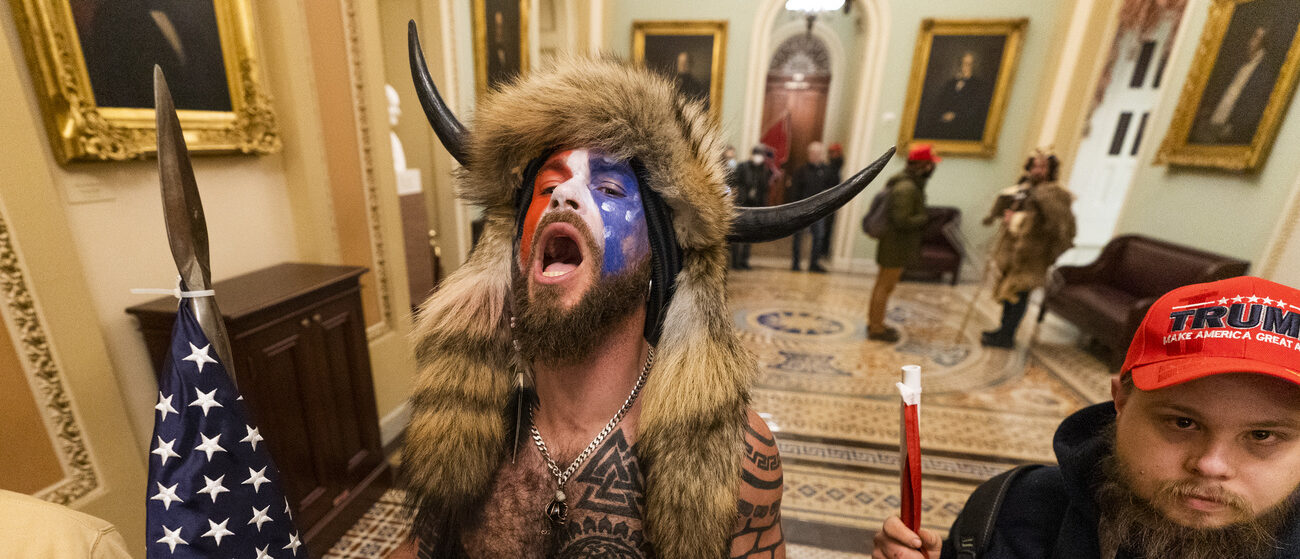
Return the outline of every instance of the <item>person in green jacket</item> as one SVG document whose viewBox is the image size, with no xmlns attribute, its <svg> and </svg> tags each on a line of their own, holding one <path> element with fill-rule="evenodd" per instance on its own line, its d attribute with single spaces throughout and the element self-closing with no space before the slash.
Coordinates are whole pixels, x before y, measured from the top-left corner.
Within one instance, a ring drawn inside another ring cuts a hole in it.
<svg viewBox="0 0 1300 559">
<path fill-rule="evenodd" d="M 889 190 L 889 228 L 881 235 L 877 247 L 876 259 L 879 271 L 872 293 L 868 315 L 867 339 L 894 343 L 901 338 L 897 329 L 885 325 L 884 321 L 888 300 L 900 278 L 904 267 L 919 255 L 923 230 L 928 220 L 924 187 L 941 159 L 929 144 L 915 144 L 909 152 L 906 166 L 903 171 L 890 178 L 885 188 Z"/>
</svg>

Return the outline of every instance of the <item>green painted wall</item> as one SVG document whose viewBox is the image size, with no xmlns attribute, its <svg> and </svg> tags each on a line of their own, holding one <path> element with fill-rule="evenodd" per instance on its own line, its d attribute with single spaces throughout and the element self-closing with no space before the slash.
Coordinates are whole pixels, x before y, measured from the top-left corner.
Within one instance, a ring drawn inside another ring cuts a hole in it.
<svg viewBox="0 0 1300 559">
<path fill-rule="evenodd" d="M 749 43 L 759 2 L 755 0 L 715 0 L 704 2 L 696 0 L 668 0 L 662 1 L 614 0 L 605 3 L 605 49 L 621 57 L 631 58 L 632 24 L 636 21 L 677 20 L 724 20 L 728 21 L 722 104 L 722 125 L 733 143 L 737 143 L 743 111 L 749 58 Z"/>
<path fill-rule="evenodd" d="M 1267 244 L 1279 219 L 1283 218 L 1287 201 L 1300 170 L 1300 158 L 1294 156 L 1295 146 L 1300 145 L 1300 121 L 1293 107 L 1286 113 L 1271 154 L 1257 173 L 1248 175 L 1152 165 L 1154 156 L 1172 119 L 1183 85 L 1195 59 L 1195 53 L 1208 13 L 1209 0 L 1195 0 L 1189 3 L 1183 27 L 1185 31 L 1170 61 L 1166 76 L 1170 80 L 1153 117 L 1151 130 L 1161 132 L 1144 148 L 1116 234 L 1138 233 L 1250 260 L 1254 271 L 1260 271 Z"/>
<path fill-rule="evenodd" d="M 1055 45 L 1064 35 L 1074 2 L 1059 0 L 1005 0 L 997 2 L 972 2 L 965 0 L 932 0 L 922 4 L 891 0 L 887 53 L 885 57 L 885 86 L 881 93 L 876 130 L 869 153 L 877 153 L 896 143 L 912 65 L 913 53 L 921 21 L 926 18 L 947 19 L 986 18 L 1029 18 L 1000 134 L 997 154 L 992 159 L 950 156 L 940 163 L 927 188 L 928 204 L 956 206 L 963 212 L 963 232 L 971 242 L 970 251 L 982 256 L 994 231 L 979 224 L 979 220 L 987 211 L 997 191 L 1013 183 L 1018 176 L 1026 154 L 1033 146 L 1038 124 L 1032 121 L 1037 106 L 1048 94 L 1055 71 Z M 861 234 L 855 235 L 854 258 L 874 259 L 875 242 Z M 902 169 L 900 157 L 885 173 L 892 173 Z M 873 185 L 864 196 L 872 196 L 879 186 Z M 888 113 L 896 115 L 891 121 L 879 117 Z M 866 204 L 859 204 L 864 212 Z"/>
</svg>

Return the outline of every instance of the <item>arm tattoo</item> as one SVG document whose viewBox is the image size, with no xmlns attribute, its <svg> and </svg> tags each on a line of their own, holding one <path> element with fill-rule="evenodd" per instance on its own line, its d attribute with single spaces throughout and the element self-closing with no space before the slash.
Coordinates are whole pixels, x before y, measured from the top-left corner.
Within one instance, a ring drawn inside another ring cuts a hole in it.
<svg viewBox="0 0 1300 559">
<path fill-rule="evenodd" d="M 737 526 L 732 538 L 730 555 L 734 559 L 771 559 L 784 556 L 784 539 L 780 522 L 780 505 L 783 480 L 780 457 L 774 439 L 756 414 L 751 412 L 744 436 L 745 455 L 742 460 L 741 483 L 739 494 Z"/>
</svg>

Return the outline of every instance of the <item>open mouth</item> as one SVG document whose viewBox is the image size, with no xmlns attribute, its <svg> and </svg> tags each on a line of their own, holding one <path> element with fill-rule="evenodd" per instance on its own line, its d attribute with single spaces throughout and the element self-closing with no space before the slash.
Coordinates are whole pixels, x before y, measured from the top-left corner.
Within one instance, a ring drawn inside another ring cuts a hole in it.
<svg viewBox="0 0 1300 559">
<path fill-rule="evenodd" d="M 580 232 L 572 225 L 561 221 L 547 226 L 541 235 L 537 247 L 539 253 L 535 260 L 535 269 L 538 280 L 544 283 L 556 283 L 581 266 L 584 260 L 583 251 L 580 242 Z"/>
</svg>

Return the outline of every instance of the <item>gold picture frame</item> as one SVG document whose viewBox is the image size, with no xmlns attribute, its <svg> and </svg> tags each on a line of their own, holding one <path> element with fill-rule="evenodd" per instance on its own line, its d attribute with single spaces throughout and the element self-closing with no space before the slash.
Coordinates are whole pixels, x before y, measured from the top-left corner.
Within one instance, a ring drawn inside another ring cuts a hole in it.
<svg viewBox="0 0 1300 559">
<path fill-rule="evenodd" d="M 920 26 L 899 135 L 899 145 L 905 146 L 915 142 L 928 142 L 942 155 L 967 155 L 987 158 L 996 155 L 998 138 L 1028 19 L 959 20 L 924 19 Z"/>
<path fill-rule="evenodd" d="M 90 31 L 78 28 L 71 0 L 10 0 L 53 150 L 58 162 L 128 160 L 149 157 L 156 151 L 153 99 L 130 106 L 103 106 L 99 105 L 81 39 Z M 221 69 L 203 75 L 226 84 L 225 97 L 220 90 L 200 89 L 201 80 L 186 80 L 179 76 L 169 76 L 173 91 L 183 91 L 187 82 L 195 87 L 195 99 L 215 99 L 225 110 L 177 110 L 191 154 L 233 153 L 268 154 L 280 150 L 281 141 L 270 99 L 261 84 L 248 0 L 212 0 L 217 30 L 205 29 L 207 50 L 191 49 L 187 60 L 185 46 L 192 36 L 184 25 L 175 24 L 162 12 L 145 14 L 150 24 L 157 22 L 156 35 L 170 42 L 180 60 L 217 65 L 212 58 L 201 58 L 201 54 L 221 53 Z M 152 79 L 144 80 L 124 71 L 120 74 L 132 78 L 133 92 L 140 87 L 152 91 Z M 128 52 L 137 56 L 146 48 L 120 36 L 118 40 L 137 50 Z M 129 17 L 116 18 L 104 15 L 100 22 L 140 21 Z M 100 98 L 115 89 L 101 86 Z M 97 61 L 113 58 L 96 51 Z"/>
<path fill-rule="evenodd" d="M 1300 11 L 1283 0 L 1213 0 L 1199 44 L 1168 130 L 1154 161 L 1158 164 L 1212 168 L 1240 172 L 1256 172 L 1265 161 L 1295 90 L 1300 66 Z"/>
<path fill-rule="evenodd" d="M 725 69 L 726 46 L 728 22 L 724 20 L 694 21 L 633 21 L 632 52 L 633 60 L 676 81 L 683 94 L 703 100 L 707 105 L 711 117 L 720 122 Z M 699 69 L 706 66 L 697 62 L 706 52 L 708 56 L 708 83 L 701 83 Z M 685 63 L 685 72 L 678 71 Z"/>
<path fill-rule="evenodd" d="M 476 91 L 481 94 L 514 77 L 526 74 L 529 68 L 529 14 L 530 0 L 473 0 L 474 47 L 475 61 Z M 509 21 L 514 14 L 510 12 L 517 7 L 518 30 L 517 45 L 513 45 L 509 31 L 515 26 Z M 489 7 L 494 15 L 490 26 L 488 17 Z M 517 48 L 518 54 L 517 64 L 511 58 Z M 495 47 L 488 42 L 496 43 Z"/>
</svg>

